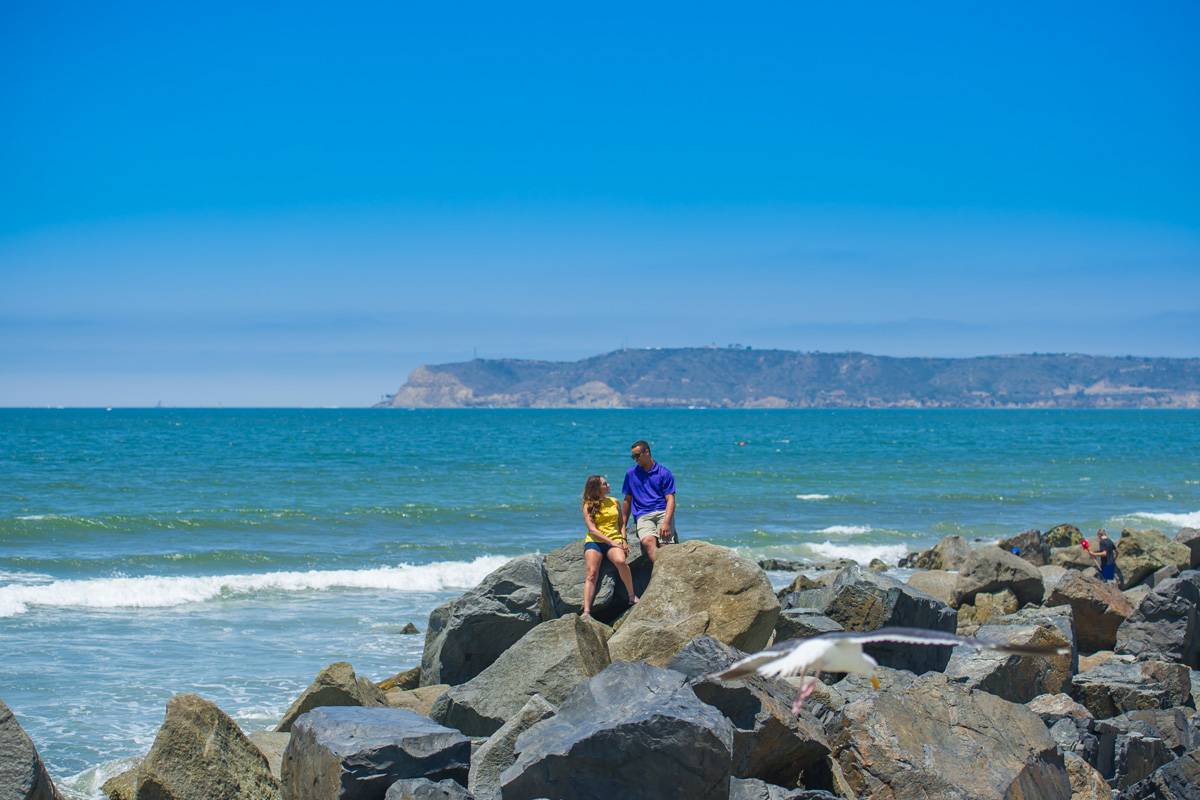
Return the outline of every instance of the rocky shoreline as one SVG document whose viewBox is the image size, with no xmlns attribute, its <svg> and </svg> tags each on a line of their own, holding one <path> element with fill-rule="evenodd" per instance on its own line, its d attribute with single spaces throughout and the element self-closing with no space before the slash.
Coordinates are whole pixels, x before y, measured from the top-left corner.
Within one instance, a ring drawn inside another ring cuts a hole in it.
<svg viewBox="0 0 1200 800">
<path fill-rule="evenodd" d="M 1121 798 L 1200 798 L 1200 616 L 1200 532 L 1185 528 L 1171 538 L 1157 531 L 1123 531 L 1118 544 L 1119 587 L 1100 581 L 1075 528 L 1061 526 L 975 547 L 955 536 L 903 562 L 916 570 L 905 583 L 887 574 L 887 565 L 754 563 L 727 549 L 697 540 L 662 549 L 654 569 L 634 542 L 630 562 L 640 603 L 632 607 L 607 563 L 589 618 L 582 618 L 583 543 L 513 559 L 470 591 L 431 613 L 421 665 L 375 684 L 342 662 L 325 667 L 273 731 L 245 735 L 225 712 L 194 694 L 173 697 L 153 747 L 141 764 L 103 785 L 111 800 L 295 800 L 443 798 L 498 800 L 545 798 L 712 798 L 718 800 L 816 800 L 820 798 Z M 768 643 L 841 630 L 863 631 L 905 625 L 1015 644 L 1058 644 L 1070 649 L 1060 656 L 1024 656 L 965 648 L 881 645 L 867 650 L 879 663 L 877 691 L 865 676 L 826 675 L 798 714 L 791 712 L 797 681 L 756 677 L 726 682 L 711 676 Z M 49 800 L 61 797 L 10 710 L 0 700 L 0 799 Z M 792 584 L 776 594 L 764 568 L 797 572 Z"/>
</svg>

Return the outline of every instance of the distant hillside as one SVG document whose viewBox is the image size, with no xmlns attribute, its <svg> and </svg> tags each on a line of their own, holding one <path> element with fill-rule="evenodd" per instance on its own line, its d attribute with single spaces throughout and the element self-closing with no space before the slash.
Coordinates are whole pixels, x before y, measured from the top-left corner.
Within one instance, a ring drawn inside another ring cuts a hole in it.
<svg viewBox="0 0 1200 800">
<path fill-rule="evenodd" d="M 681 408 L 816 408 L 901 407 L 924 408 L 1200 408 L 1200 359 L 1184 359 L 1058 355 L 995 356 L 961 359 L 880 357 L 858 353 L 805 353 L 775 350 L 690 348 L 680 349 L 621 350 L 573 362 L 481 360 L 416 368 L 396 394 L 376 407 L 431 408 Z"/>
</svg>

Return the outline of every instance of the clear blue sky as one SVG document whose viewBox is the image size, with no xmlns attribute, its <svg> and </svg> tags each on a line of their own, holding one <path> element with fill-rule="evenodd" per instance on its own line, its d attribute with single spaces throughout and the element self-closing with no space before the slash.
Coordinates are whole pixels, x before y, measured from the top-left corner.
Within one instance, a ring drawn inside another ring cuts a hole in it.
<svg viewBox="0 0 1200 800">
<path fill-rule="evenodd" d="M 0 3 L 0 405 L 368 405 L 399 386 L 413 366 L 483 357 L 574 359 L 619 348 L 742 344 L 760 348 L 957 356 L 1033 351 L 1200 357 L 1200 5 L 1193 3 L 907 3 L 647 4 Z"/>
</svg>

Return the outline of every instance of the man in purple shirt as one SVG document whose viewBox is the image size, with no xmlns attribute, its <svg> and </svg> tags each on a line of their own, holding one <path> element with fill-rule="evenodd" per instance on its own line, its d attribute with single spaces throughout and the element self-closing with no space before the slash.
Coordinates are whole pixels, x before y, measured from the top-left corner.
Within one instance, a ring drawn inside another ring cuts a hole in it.
<svg viewBox="0 0 1200 800">
<path fill-rule="evenodd" d="M 624 495 L 623 510 L 626 518 L 635 520 L 636 532 L 647 555 L 654 562 L 658 546 L 676 541 L 674 518 L 676 505 L 674 477 L 666 467 L 655 462 L 651 456 L 650 447 L 646 441 L 639 440 L 631 446 L 631 456 L 637 464 L 627 471 L 622 489 Z"/>
</svg>

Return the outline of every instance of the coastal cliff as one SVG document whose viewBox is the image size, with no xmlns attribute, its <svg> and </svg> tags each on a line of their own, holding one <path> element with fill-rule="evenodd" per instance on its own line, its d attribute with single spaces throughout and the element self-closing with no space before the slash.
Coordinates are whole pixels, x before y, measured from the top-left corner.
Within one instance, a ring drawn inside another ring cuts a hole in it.
<svg viewBox="0 0 1200 800">
<path fill-rule="evenodd" d="M 897 358 L 855 353 L 813 353 L 735 348 L 682 348 L 672 349 L 620 350 L 574 362 L 475 359 L 467 362 L 417 367 L 397 392 L 375 407 L 414 408 L 1129 408 L 1200 408 L 1200 359 L 1185 359 L 1041 354 L 968 358 Z"/>
</svg>

